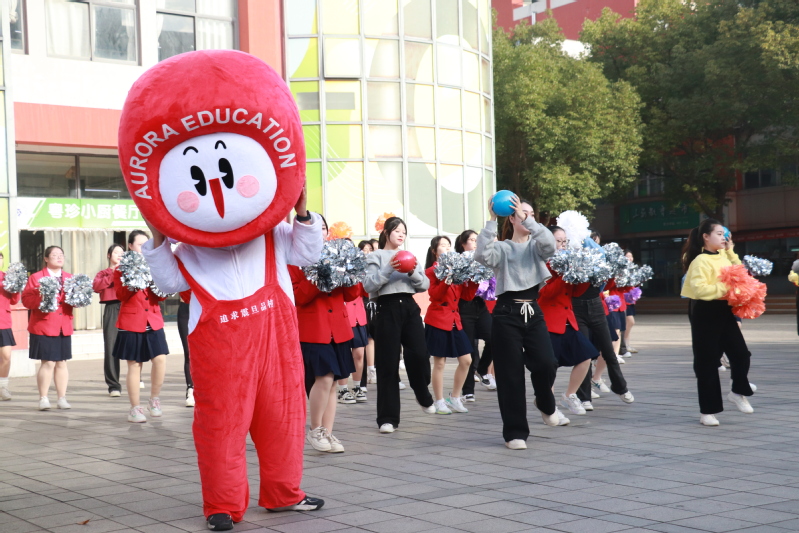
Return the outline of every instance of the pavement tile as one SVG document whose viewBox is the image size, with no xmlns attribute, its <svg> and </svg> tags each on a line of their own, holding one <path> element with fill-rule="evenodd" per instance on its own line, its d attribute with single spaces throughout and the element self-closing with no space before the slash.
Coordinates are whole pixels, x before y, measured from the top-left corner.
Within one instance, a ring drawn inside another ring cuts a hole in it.
<svg viewBox="0 0 799 533">
<path fill-rule="evenodd" d="M 709 515 L 707 516 L 701 516 L 680 520 L 675 520 L 671 522 L 672 524 L 699 529 L 706 531 L 721 533 L 751 527 L 756 524 L 751 522 L 715 515 Z"/>
</svg>

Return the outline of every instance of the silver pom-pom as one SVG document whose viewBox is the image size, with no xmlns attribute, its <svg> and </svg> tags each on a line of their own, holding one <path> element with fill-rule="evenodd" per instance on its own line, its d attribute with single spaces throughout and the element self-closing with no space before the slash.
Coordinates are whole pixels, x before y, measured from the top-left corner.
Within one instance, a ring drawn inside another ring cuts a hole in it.
<svg viewBox="0 0 799 533">
<path fill-rule="evenodd" d="M 157 285 L 153 282 L 148 287 L 150 291 L 158 297 L 163 298 L 165 298 L 169 296 L 169 294 L 165 293 L 159 289 Z"/>
<path fill-rule="evenodd" d="M 648 265 L 642 265 L 638 270 L 636 276 L 635 282 L 637 287 L 648 281 L 653 278 L 654 273 L 652 267 Z"/>
<path fill-rule="evenodd" d="M 636 287 L 641 285 L 653 277 L 653 271 L 651 267 L 647 265 L 644 265 L 640 267 L 629 261 L 624 269 L 617 272 L 615 278 L 617 288 L 618 287 Z"/>
<path fill-rule="evenodd" d="M 320 291 L 329 293 L 340 287 L 350 287 L 362 283 L 366 275 L 366 255 L 348 239 L 334 239 L 324 243 L 320 259 L 316 264 L 306 267 L 301 267 L 308 280 L 315 284 Z"/>
<path fill-rule="evenodd" d="M 39 310 L 45 313 L 55 312 L 59 306 L 58 298 L 61 288 L 59 280 L 53 277 L 45 276 L 39 282 L 39 291 L 41 298 L 41 302 L 39 306 Z"/>
<path fill-rule="evenodd" d="M 605 252 L 605 260 L 614 269 L 614 273 L 611 277 L 616 277 L 629 267 L 630 263 L 624 254 L 624 252 L 620 246 L 614 242 L 613 242 L 602 245 Z"/>
<path fill-rule="evenodd" d="M 469 263 L 468 269 L 466 274 L 469 281 L 479 284 L 494 278 L 494 273 L 492 269 L 474 260 L 474 251 L 467 251 L 462 253 L 462 255 Z"/>
<path fill-rule="evenodd" d="M 18 261 L 10 264 L 3 280 L 3 288 L 10 293 L 18 293 L 22 291 L 27 284 L 28 274 L 24 265 Z"/>
<path fill-rule="evenodd" d="M 81 274 L 76 274 L 64 281 L 65 302 L 75 308 L 80 308 L 85 307 L 91 304 L 93 292 L 92 281 L 87 275 Z"/>
<path fill-rule="evenodd" d="M 463 255 L 455 252 L 447 252 L 439 256 L 434 271 L 435 278 L 453 285 L 459 285 L 469 281 L 470 260 Z"/>
<path fill-rule="evenodd" d="M 745 255 L 743 259 L 743 263 L 752 276 L 767 276 L 771 274 L 773 267 L 773 263 L 766 259 L 750 255 Z"/>
<path fill-rule="evenodd" d="M 131 250 L 124 253 L 122 257 L 118 268 L 121 273 L 121 283 L 131 291 L 141 290 L 149 287 L 152 282 L 152 278 L 149 266 L 142 254 Z"/>
<path fill-rule="evenodd" d="M 559 250 L 550 260 L 551 269 L 561 275 L 566 283 L 577 284 L 589 282 L 599 285 L 608 279 L 607 275 L 612 271 L 605 261 L 604 256 L 600 250 L 593 248 Z"/>
</svg>

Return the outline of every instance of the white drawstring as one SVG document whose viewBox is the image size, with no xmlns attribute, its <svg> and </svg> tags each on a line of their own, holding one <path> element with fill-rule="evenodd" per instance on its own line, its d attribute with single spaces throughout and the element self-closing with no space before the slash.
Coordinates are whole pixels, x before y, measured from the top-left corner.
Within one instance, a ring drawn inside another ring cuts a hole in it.
<svg viewBox="0 0 799 533">
<path fill-rule="evenodd" d="M 525 323 L 527 323 L 529 317 L 534 315 L 535 311 L 530 302 L 522 302 L 520 313 L 524 316 Z"/>
</svg>

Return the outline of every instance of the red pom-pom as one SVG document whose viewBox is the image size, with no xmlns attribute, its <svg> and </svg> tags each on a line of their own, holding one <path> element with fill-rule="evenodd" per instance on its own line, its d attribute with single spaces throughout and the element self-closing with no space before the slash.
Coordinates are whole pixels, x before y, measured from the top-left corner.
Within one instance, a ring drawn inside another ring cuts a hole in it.
<svg viewBox="0 0 799 533">
<path fill-rule="evenodd" d="M 728 293 L 723 297 L 733 308 L 733 313 L 740 318 L 755 318 L 761 315 L 765 310 L 765 301 L 767 290 L 766 285 L 751 276 L 744 265 L 734 265 L 721 269 L 719 280 L 728 287 Z"/>
<path fill-rule="evenodd" d="M 329 227 L 327 240 L 342 239 L 351 239 L 353 234 L 353 230 L 349 225 L 344 222 L 336 222 Z"/>
</svg>

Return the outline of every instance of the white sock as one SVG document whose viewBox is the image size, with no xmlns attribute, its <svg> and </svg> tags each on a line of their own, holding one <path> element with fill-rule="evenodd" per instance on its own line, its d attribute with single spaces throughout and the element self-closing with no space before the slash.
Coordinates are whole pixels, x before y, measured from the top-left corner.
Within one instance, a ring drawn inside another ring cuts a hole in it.
<svg viewBox="0 0 799 533">
<path fill-rule="evenodd" d="M 346 385 L 338 385 L 338 391 L 344 391 L 348 390 L 348 386 Z"/>
<path fill-rule="evenodd" d="M 0 378 L 0 388 L 8 388 L 9 382 L 9 378 L 7 377 L 3 378 Z"/>
<path fill-rule="evenodd" d="M 375 366 L 367 366 L 367 369 L 373 371 L 375 370 Z"/>
</svg>

